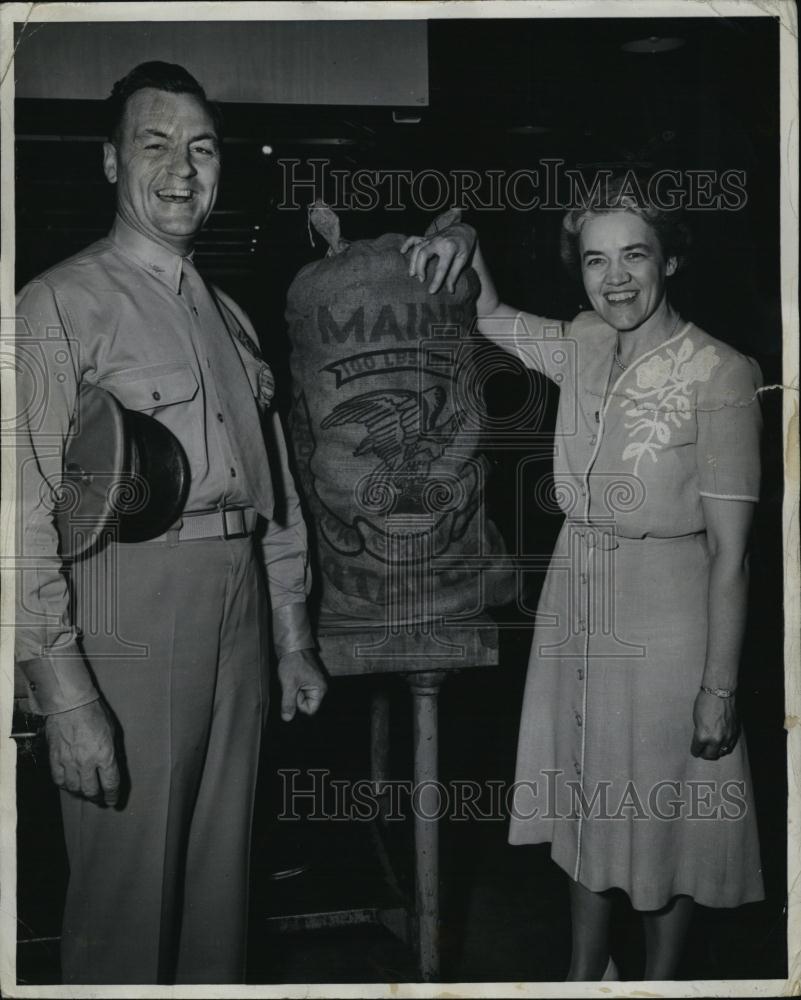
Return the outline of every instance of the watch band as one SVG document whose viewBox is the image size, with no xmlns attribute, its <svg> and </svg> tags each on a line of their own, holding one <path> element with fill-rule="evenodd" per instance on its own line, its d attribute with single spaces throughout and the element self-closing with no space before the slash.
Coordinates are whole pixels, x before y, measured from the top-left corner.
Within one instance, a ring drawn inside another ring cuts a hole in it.
<svg viewBox="0 0 801 1000">
<path fill-rule="evenodd" d="M 726 699 L 732 698 L 736 694 L 736 689 L 713 688 L 702 684 L 700 690 L 708 694 L 714 695 L 719 698 Z"/>
</svg>

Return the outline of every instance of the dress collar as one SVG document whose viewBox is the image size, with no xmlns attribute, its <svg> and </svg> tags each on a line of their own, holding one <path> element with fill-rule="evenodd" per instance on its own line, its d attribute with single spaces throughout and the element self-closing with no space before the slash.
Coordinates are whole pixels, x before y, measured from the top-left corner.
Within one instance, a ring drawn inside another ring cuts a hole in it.
<svg viewBox="0 0 801 1000">
<path fill-rule="evenodd" d="M 130 258 L 177 294 L 179 292 L 184 261 L 191 258 L 191 254 L 185 258 L 157 243 L 135 230 L 117 214 L 108 237 L 114 245 Z"/>
<path fill-rule="evenodd" d="M 691 321 L 680 322 L 681 325 L 664 341 L 637 358 L 622 371 L 613 372 L 610 382 L 610 387 L 607 393 L 604 408 L 604 412 L 608 408 L 609 402 L 615 394 L 621 382 L 637 370 L 641 364 L 658 352 L 689 333 L 693 325 Z"/>
</svg>

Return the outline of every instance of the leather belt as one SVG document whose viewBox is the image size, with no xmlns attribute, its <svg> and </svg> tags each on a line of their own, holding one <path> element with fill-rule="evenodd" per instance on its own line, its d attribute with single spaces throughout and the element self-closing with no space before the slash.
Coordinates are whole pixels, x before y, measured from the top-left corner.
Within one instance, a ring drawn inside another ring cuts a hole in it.
<svg viewBox="0 0 801 1000">
<path fill-rule="evenodd" d="M 166 532 L 152 540 L 173 542 L 213 538 L 232 539 L 249 536 L 254 532 L 258 519 L 258 513 L 253 507 L 239 508 L 221 508 L 213 511 L 185 511 L 180 519 Z"/>
</svg>

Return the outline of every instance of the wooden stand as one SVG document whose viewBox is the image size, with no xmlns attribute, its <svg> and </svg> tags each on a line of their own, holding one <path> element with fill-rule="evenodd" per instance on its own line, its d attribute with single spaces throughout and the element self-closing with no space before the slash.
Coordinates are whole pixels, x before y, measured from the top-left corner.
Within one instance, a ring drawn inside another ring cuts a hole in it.
<svg viewBox="0 0 801 1000">
<path fill-rule="evenodd" d="M 412 694 L 415 796 L 414 801 L 415 878 L 414 923 L 420 973 L 423 981 L 435 981 L 439 976 L 439 834 L 437 813 L 440 807 L 438 783 L 438 692 L 449 673 L 472 667 L 496 665 L 498 661 L 497 627 L 484 617 L 449 625 L 424 624 L 383 629 L 372 623 L 322 621 L 318 632 L 321 657 L 332 677 L 389 673 L 404 674 Z M 370 756 L 371 778 L 377 791 L 389 775 L 389 701 L 385 692 L 377 691 L 372 700 L 370 726 Z M 379 917 L 379 921 L 390 927 L 390 921 Z"/>
</svg>

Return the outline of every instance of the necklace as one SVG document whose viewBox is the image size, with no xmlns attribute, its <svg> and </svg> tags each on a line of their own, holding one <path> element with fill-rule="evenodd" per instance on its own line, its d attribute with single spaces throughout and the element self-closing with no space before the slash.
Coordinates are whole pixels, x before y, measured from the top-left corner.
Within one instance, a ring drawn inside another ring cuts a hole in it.
<svg viewBox="0 0 801 1000">
<path fill-rule="evenodd" d="M 620 370 L 624 372 L 628 369 L 628 365 L 623 363 L 619 355 L 619 350 L 620 344 L 618 335 L 618 339 L 616 342 L 613 358 L 614 363 Z M 675 334 L 680 322 L 680 316 L 677 316 L 677 318 L 671 333 L 667 339 L 671 339 Z"/>
</svg>

